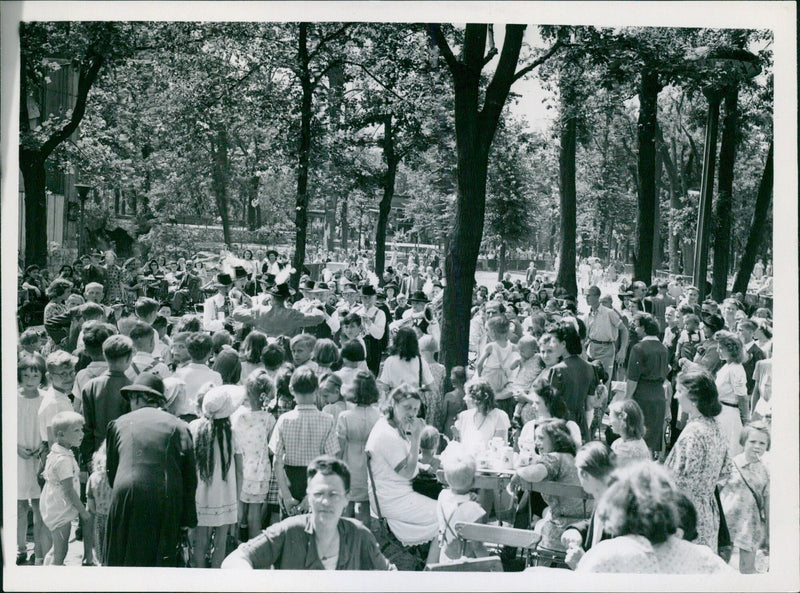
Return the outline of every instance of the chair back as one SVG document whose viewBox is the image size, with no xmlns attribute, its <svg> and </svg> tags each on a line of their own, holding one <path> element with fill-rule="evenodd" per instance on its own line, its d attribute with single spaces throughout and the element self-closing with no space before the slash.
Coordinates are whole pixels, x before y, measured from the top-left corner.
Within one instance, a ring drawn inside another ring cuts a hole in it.
<svg viewBox="0 0 800 593">
<path fill-rule="evenodd" d="M 452 563 L 436 564 L 427 565 L 424 570 L 434 572 L 503 572 L 501 559 L 497 556 L 490 556 L 479 558 L 464 558 Z"/>
<path fill-rule="evenodd" d="M 527 549 L 535 549 L 541 539 L 541 535 L 531 530 L 520 529 L 476 523 L 456 522 L 454 528 L 459 537 L 465 540 L 504 546 Z"/>
</svg>

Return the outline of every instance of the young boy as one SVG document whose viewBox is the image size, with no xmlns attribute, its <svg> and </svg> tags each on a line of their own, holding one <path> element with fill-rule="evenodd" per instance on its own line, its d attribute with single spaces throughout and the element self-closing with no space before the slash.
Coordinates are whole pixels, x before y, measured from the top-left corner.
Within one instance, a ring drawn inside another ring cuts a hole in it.
<svg viewBox="0 0 800 593">
<path fill-rule="evenodd" d="M 466 369 L 462 366 L 456 366 L 451 369 L 450 380 L 453 386 L 453 391 L 446 393 L 443 404 L 443 432 L 451 441 L 454 437 L 453 432 L 453 427 L 458 414 L 467 409 L 464 399 L 465 395 L 464 388 L 467 379 L 466 374 Z"/>
<path fill-rule="evenodd" d="M 191 358 L 191 362 L 177 369 L 173 376 L 184 381 L 186 385 L 186 394 L 187 400 L 194 405 L 197 400 L 198 391 L 203 384 L 210 382 L 217 386 L 223 385 L 222 377 L 219 373 L 209 368 L 207 364 L 212 352 L 212 341 L 210 336 L 202 332 L 194 332 L 188 336 L 185 343 L 187 352 Z"/>
<path fill-rule="evenodd" d="M 186 347 L 186 342 L 191 333 L 192 332 L 183 331 L 173 335 L 170 348 L 170 367 L 173 372 L 191 361 L 191 358 Z"/>
<path fill-rule="evenodd" d="M 297 369 L 307 367 L 318 373 L 318 366 L 311 358 L 316 342 L 316 338 L 310 334 L 298 334 L 291 339 L 290 343 L 290 347 L 294 365 Z"/>
<path fill-rule="evenodd" d="M 683 315 L 683 324 L 684 328 L 678 339 L 676 349 L 676 359 L 684 358 L 690 361 L 694 359 L 698 347 L 703 340 L 703 337 L 699 329 L 700 323 L 699 317 L 692 313 Z"/>
<path fill-rule="evenodd" d="M 40 505 L 43 521 L 51 533 L 53 546 L 46 556 L 44 564 L 63 565 L 67 551 L 72 521 L 79 516 L 83 522 L 88 523 L 90 516 L 80 501 L 79 492 L 80 486 L 78 465 L 71 448 L 80 446 L 83 435 L 83 417 L 74 411 L 65 411 L 57 414 L 52 420 L 50 428 L 55 440 L 48 455 L 43 474 L 45 485 L 42 493 Z"/>
<path fill-rule="evenodd" d="M 333 417 L 318 410 L 314 404 L 318 381 L 316 375 L 312 369 L 304 367 L 295 370 L 291 377 L 290 388 L 297 405 L 294 409 L 281 415 L 278 419 L 270 438 L 269 447 L 274 456 L 274 470 L 278 484 L 280 499 L 283 507 L 288 514 L 306 513 L 308 509 L 308 502 L 306 496 L 306 470 L 309 463 L 321 454 L 336 455 L 339 450 L 339 444 L 335 434 Z"/>
<path fill-rule="evenodd" d="M 476 364 L 477 375 L 488 381 L 494 392 L 497 407 L 505 412 L 509 418 L 513 417 L 515 402 L 512 389 L 510 389 L 512 369 L 519 355 L 514 344 L 510 343 L 508 337 L 510 328 L 508 319 L 503 315 L 493 315 L 487 322 L 490 340 L 484 347 L 481 355 Z"/>
<path fill-rule="evenodd" d="M 142 373 L 147 372 L 154 374 L 163 380 L 170 375 L 169 367 L 160 360 L 153 356 L 153 349 L 157 335 L 155 330 L 149 325 L 137 319 L 130 331 L 129 336 L 133 343 L 134 352 L 131 364 L 125 373 L 132 382 Z"/>
<path fill-rule="evenodd" d="M 486 514 L 481 505 L 474 501 L 471 492 L 476 468 L 475 461 L 472 457 L 458 450 L 444 450 L 442 462 L 446 480 L 449 487 L 441 491 L 438 498 L 437 513 L 439 528 L 440 563 L 451 563 L 462 557 L 473 558 L 487 556 L 488 553 L 481 542 L 466 542 L 463 547 L 455 531 L 455 524 L 459 522 L 484 522 Z"/>
<path fill-rule="evenodd" d="M 538 340 L 531 335 L 523 335 L 517 345 L 520 357 L 511 367 L 514 372 L 512 385 L 516 396 L 516 404 L 512 420 L 512 424 L 520 427 L 533 418 L 532 402 L 528 398 L 527 394 L 532 391 L 534 381 L 545 367 L 544 361 L 539 354 Z"/>
</svg>

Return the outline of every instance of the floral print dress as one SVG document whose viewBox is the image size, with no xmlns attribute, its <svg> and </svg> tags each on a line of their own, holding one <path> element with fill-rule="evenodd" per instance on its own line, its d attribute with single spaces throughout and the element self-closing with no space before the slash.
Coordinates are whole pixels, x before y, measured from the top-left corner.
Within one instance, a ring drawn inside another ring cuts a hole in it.
<svg viewBox="0 0 800 593">
<path fill-rule="evenodd" d="M 740 454 L 734 460 L 735 466 L 721 492 L 721 500 L 733 545 L 742 550 L 755 551 L 759 549 L 764 540 L 765 534 L 765 525 L 761 520 L 757 503 L 754 495 L 750 488 L 759 496 L 764 507 L 768 509 L 769 489 L 769 473 L 764 463 L 760 459 L 749 463 L 744 454 Z"/>
<path fill-rule="evenodd" d="M 731 470 L 727 436 L 723 433 L 717 419 L 701 416 L 688 422 L 666 460 L 665 465 L 672 473 L 678 488 L 684 492 L 694 505 L 697 512 L 697 526 L 698 536 L 695 543 L 709 546 L 712 550 L 717 551 L 719 524 L 719 513 L 714 494 L 715 487 L 720 480 L 727 478 Z"/>
</svg>

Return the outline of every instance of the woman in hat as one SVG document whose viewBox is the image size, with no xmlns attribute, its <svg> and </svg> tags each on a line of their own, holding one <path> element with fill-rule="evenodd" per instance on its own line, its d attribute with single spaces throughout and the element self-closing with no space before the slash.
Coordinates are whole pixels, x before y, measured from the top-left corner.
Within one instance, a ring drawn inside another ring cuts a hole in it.
<svg viewBox="0 0 800 593">
<path fill-rule="evenodd" d="M 106 536 L 105 556 L 109 566 L 177 566 L 181 527 L 195 527 L 197 520 L 195 506 L 196 471 L 191 435 L 185 423 L 162 409 L 165 404 L 163 381 L 152 373 L 142 373 L 133 384 L 121 388 L 121 394 L 130 401 L 131 412 L 121 416 L 109 424 L 106 440 L 107 450 L 107 474 L 113 491 Z"/>
<path fill-rule="evenodd" d="M 198 519 L 197 528 L 194 533 L 192 566 L 200 568 L 205 568 L 205 557 L 210 548 L 212 535 L 215 543 L 211 558 L 211 568 L 219 568 L 224 558 L 229 525 L 237 523 L 238 503 L 242 481 L 243 471 L 241 450 L 232 431 L 230 417 L 238 407 L 234 401 L 233 386 L 224 385 L 211 388 L 205 395 L 202 404 L 202 416 L 188 426 L 194 440 L 194 448 L 197 465 L 198 485 L 195 498 Z"/>
</svg>

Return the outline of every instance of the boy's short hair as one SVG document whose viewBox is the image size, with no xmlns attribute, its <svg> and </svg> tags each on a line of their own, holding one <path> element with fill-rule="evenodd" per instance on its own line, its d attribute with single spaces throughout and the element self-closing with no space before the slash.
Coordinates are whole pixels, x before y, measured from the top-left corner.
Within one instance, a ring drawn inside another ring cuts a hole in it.
<svg viewBox="0 0 800 593">
<path fill-rule="evenodd" d="M 678 312 L 682 315 L 694 314 L 694 309 L 691 305 L 685 304 L 678 306 Z"/>
<path fill-rule="evenodd" d="M 211 336 L 212 350 L 217 353 L 226 345 L 232 345 L 233 342 L 233 338 L 229 332 L 225 330 L 216 330 Z"/>
<path fill-rule="evenodd" d="M 490 317 L 487 323 L 487 327 L 493 332 L 497 334 L 503 335 L 508 334 L 509 330 L 509 323 L 508 319 L 504 316 L 498 315 Z"/>
<path fill-rule="evenodd" d="M 213 345 L 211 337 L 202 332 L 192 332 L 186 340 L 186 348 L 193 361 L 202 361 L 211 353 Z"/>
<path fill-rule="evenodd" d="M 738 324 L 739 329 L 745 329 L 754 333 L 759 325 L 757 323 L 750 319 L 742 319 Z"/>
<path fill-rule="evenodd" d="M 700 322 L 700 320 L 698 316 L 693 313 L 685 315 L 684 320 L 684 325 L 689 322 L 693 322 L 699 326 Z"/>
<path fill-rule="evenodd" d="M 357 313 L 351 312 L 346 315 L 341 321 L 341 325 L 346 326 L 353 325 L 357 325 L 362 326 L 362 321 L 361 316 Z"/>
<path fill-rule="evenodd" d="M 273 343 L 267 345 L 262 352 L 261 359 L 266 368 L 270 370 L 278 369 L 285 361 L 285 353 L 283 348 L 277 343 Z"/>
<path fill-rule="evenodd" d="M 440 440 L 440 433 L 435 427 L 428 425 L 422 431 L 420 437 L 420 449 L 429 450 L 437 450 Z"/>
<path fill-rule="evenodd" d="M 353 362 L 359 362 L 365 360 L 365 353 L 364 348 L 360 341 L 356 340 L 349 340 L 343 345 L 341 352 L 341 359 Z"/>
<path fill-rule="evenodd" d="M 58 350 L 49 354 L 46 360 L 46 366 L 47 372 L 52 373 L 58 369 L 68 366 L 74 367 L 77 362 L 77 358 L 68 352 L 62 350 Z"/>
<path fill-rule="evenodd" d="M 451 369 L 451 373 L 456 380 L 463 386 L 467 380 L 467 376 L 465 367 L 461 366 L 456 366 Z"/>
<path fill-rule="evenodd" d="M 148 324 L 140 320 L 137 320 L 129 332 L 129 336 L 133 342 L 137 342 L 141 340 L 153 337 L 154 333 L 155 333 L 152 327 Z"/>
<path fill-rule="evenodd" d="M 99 320 L 105 318 L 105 311 L 101 304 L 90 302 L 82 305 L 81 317 L 85 320 Z"/>
<path fill-rule="evenodd" d="M 304 344 L 310 346 L 312 349 L 316 343 L 316 339 L 313 335 L 309 334 L 302 333 L 295 336 L 291 339 L 290 343 L 290 347 L 300 344 Z"/>
<path fill-rule="evenodd" d="M 301 395 L 307 395 L 312 394 L 318 389 L 318 380 L 316 375 L 312 369 L 304 366 L 297 369 L 292 373 L 290 384 L 292 392 Z"/>
<path fill-rule="evenodd" d="M 529 346 L 534 348 L 534 352 L 539 352 L 539 346 L 538 341 L 533 335 L 525 334 L 519 340 L 517 344 L 518 348 L 521 350 L 523 346 Z"/>
<path fill-rule="evenodd" d="M 201 330 L 201 326 L 199 318 L 195 316 L 184 316 L 180 321 L 177 329 L 179 333 L 183 332 L 187 333 L 191 333 L 196 332 Z"/>
<path fill-rule="evenodd" d="M 470 489 L 474 482 L 476 467 L 475 459 L 471 455 L 464 453 L 459 453 L 447 457 L 443 462 L 443 468 L 446 480 L 451 489 L 462 490 L 466 490 Z"/>
<path fill-rule="evenodd" d="M 159 302 L 149 297 L 139 297 L 135 303 L 134 308 L 136 315 L 141 318 L 144 318 L 158 311 L 160 307 Z"/>
<path fill-rule="evenodd" d="M 178 332 L 171 337 L 171 344 L 180 343 L 185 343 L 188 338 L 192 332 L 182 331 Z"/>
<path fill-rule="evenodd" d="M 84 425 L 84 419 L 82 415 L 73 411 L 63 411 L 56 414 L 52 419 L 49 426 L 52 430 L 54 435 L 56 436 L 75 425 Z"/>
<path fill-rule="evenodd" d="M 127 336 L 119 334 L 115 334 L 107 338 L 104 342 L 102 348 L 104 356 L 108 362 L 120 360 L 132 354 L 133 348 L 132 340 Z"/>
<path fill-rule="evenodd" d="M 86 322 L 82 327 L 84 347 L 88 353 L 96 355 L 102 354 L 103 343 L 111 336 L 115 334 L 114 328 L 109 324 L 97 320 Z"/>
<path fill-rule="evenodd" d="M 153 329 L 160 329 L 168 327 L 168 322 L 167 318 L 163 315 L 159 315 L 155 319 L 152 324 Z"/>
</svg>

